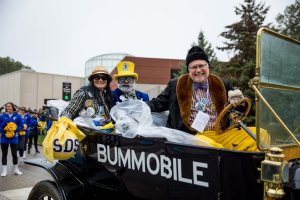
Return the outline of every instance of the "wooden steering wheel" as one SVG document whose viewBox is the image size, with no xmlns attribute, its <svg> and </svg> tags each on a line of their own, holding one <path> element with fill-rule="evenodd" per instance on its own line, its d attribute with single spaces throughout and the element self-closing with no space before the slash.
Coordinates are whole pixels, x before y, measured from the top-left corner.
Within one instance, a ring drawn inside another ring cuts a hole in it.
<svg viewBox="0 0 300 200">
<path fill-rule="evenodd" d="M 215 124 L 215 131 L 218 133 L 223 133 L 231 130 L 237 126 L 238 125 L 238 121 L 242 121 L 248 114 L 251 108 L 251 100 L 247 98 L 243 98 L 243 101 L 241 102 L 246 102 L 248 106 L 247 107 L 246 111 L 245 111 L 243 116 L 239 119 L 238 118 L 238 114 L 234 115 L 231 116 L 233 120 L 233 124 L 229 127 L 224 130 L 220 130 L 219 127 L 219 123 L 220 125 L 221 120 L 224 116 L 227 111 L 232 108 L 232 105 L 230 104 L 225 107 L 218 117 Z"/>
</svg>

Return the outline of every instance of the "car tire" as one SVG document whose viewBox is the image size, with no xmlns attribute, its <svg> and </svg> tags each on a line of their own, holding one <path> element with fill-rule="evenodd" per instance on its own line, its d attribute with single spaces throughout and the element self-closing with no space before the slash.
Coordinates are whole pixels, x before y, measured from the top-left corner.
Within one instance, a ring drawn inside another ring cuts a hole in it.
<svg viewBox="0 0 300 200">
<path fill-rule="evenodd" d="M 28 200 L 38 200 L 43 199 L 45 198 L 43 197 L 49 197 L 45 199 L 50 199 L 50 198 L 54 200 L 63 200 L 63 199 L 58 189 L 55 184 L 48 180 L 44 180 L 36 184 L 32 189 L 28 197 Z"/>
</svg>

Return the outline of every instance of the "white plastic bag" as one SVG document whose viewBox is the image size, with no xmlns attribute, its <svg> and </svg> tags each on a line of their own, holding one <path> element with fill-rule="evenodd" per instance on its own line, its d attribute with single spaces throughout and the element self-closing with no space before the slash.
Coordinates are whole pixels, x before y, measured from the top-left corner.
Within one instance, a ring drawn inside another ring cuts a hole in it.
<svg viewBox="0 0 300 200">
<path fill-rule="evenodd" d="M 90 115 L 89 116 L 83 108 L 78 114 L 79 117 L 77 117 L 73 120 L 76 125 L 84 126 L 92 128 L 97 129 L 97 128 L 94 123 L 93 120 L 93 119 Z"/>
<path fill-rule="evenodd" d="M 169 111 L 166 111 L 162 112 L 153 112 L 151 113 L 153 121 L 153 124 L 157 126 L 163 126 L 165 127 L 167 123 L 167 120 L 169 115 Z"/>
<path fill-rule="evenodd" d="M 77 125 L 84 126 L 96 129 L 98 128 L 95 125 L 91 116 L 87 115 L 85 110 L 83 108 L 78 114 L 79 117 L 77 117 L 72 121 Z M 62 115 L 61 114 L 64 110 L 69 104 L 69 103 L 62 100 L 49 100 L 51 101 L 47 101 L 47 105 L 50 106 L 52 106 L 58 109 L 58 116 Z"/>
<path fill-rule="evenodd" d="M 47 101 L 47 106 L 52 106 L 58 109 L 58 116 L 61 116 L 61 114 L 63 111 L 69 104 L 68 102 L 61 100 L 51 100 Z"/>
<path fill-rule="evenodd" d="M 113 119 L 116 123 L 115 126 L 117 131 L 125 137 L 129 138 L 133 138 L 139 135 L 145 137 L 165 138 L 169 141 L 184 144 L 192 144 L 202 146 L 206 146 L 211 147 L 211 145 L 204 141 L 199 138 L 185 132 L 161 126 L 157 126 L 153 124 L 153 120 L 149 106 L 145 103 L 141 101 L 133 100 L 128 100 L 130 101 L 125 101 L 117 105 L 112 108 L 110 113 Z M 161 118 L 166 121 L 164 115 L 162 118 L 162 114 L 155 115 L 156 119 Z M 165 121 L 164 121 L 160 124 L 165 124 Z"/>
</svg>

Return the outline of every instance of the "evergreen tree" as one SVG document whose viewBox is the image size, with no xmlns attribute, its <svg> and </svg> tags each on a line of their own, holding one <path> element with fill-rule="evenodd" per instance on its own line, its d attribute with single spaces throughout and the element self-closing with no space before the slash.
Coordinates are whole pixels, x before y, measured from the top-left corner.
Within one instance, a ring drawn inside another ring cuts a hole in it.
<svg viewBox="0 0 300 200">
<path fill-rule="evenodd" d="M 279 13 L 276 18 L 278 25 L 277 27 L 273 26 L 272 29 L 277 32 L 297 40 L 300 40 L 300 0 L 295 0 L 295 3 L 291 5 L 286 7 L 283 14 L 281 14 Z"/>
<path fill-rule="evenodd" d="M 259 2 L 261 3 L 256 4 L 255 0 L 244 0 L 244 4 L 240 4 L 240 7 L 235 7 L 235 14 L 241 16 L 241 20 L 225 27 L 227 30 L 220 34 L 227 40 L 223 42 L 225 46 L 223 47 L 217 47 L 217 49 L 224 51 L 228 51 L 234 53 L 233 57 L 231 58 L 229 62 L 225 64 L 220 68 L 218 68 L 218 75 L 222 77 L 226 78 L 230 80 L 232 85 L 241 90 L 245 94 L 249 96 L 254 100 L 255 94 L 253 90 L 248 87 L 248 81 L 255 76 L 256 48 L 256 35 L 259 28 L 264 27 L 269 27 L 271 24 L 263 25 L 267 13 L 270 7 L 265 7 L 265 3 Z M 254 116 L 245 118 L 245 122 L 249 125 L 254 125 L 255 118 Z M 255 109 L 255 105 L 253 108 Z"/>
<path fill-rule="evenodd" d="M 17 61 L 15 63 L 14 59 L 13 59 L 9 57 L 1 58 L 0 56 L 0 75 L 12 72 L 23 69 L 23 68 L 27 69 L 31 69 L 32 71 L 31 67 L 23 65 L 21 62 Z"/>
<path fill-rule="evenodd" d="M 204 50 L 204 51 L 208 56 L 210 64 L 210 66 L 215 66 L 218 62 L 218 60 L 215 53 L 213 48 L 212 47 L 211 43 L 209 43 L 206 39 L 204 35 L 204 32 L 201 30 L 198 36 L 198 38 L 197 45 L 194 41 L 191 46 L 198 46 Z M 187 70 L 186 62 L 184 60 L 184 63 L 179 63 L 180 67 L 181 67 L 181 71 L 180 72 L 172 74 L 176 77 L 178 77 L 184 74 L 186 74 L 188 73 Z"/>
</svg>

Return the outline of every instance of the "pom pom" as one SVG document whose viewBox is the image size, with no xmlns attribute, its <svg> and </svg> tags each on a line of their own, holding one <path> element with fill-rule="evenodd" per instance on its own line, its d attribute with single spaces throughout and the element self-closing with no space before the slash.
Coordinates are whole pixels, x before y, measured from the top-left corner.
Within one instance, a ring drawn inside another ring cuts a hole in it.
<svg viewBox="0 0 300 200">
<path fill-rule="evenodd" d="M 24 127 L 22 131 L 20 131 L 20 136 L 22 136 L 26 134 L 27 125 L 25 124 L 24 123 Z"/>
<path fill-rule="evenodd" d="M 38 129 L 41 131 L 45 129 L 45 124 L 46 126 L 45 122 L 40 122 L 42 121 L 38 122 Z"/>
<path fill-rule="evenodd" d="M 17 125 L 13 122 L 7 122 L 5 127 L 4 129 L 6 132 L 5 136 L 8 138 L 14 137 L 15 133 L 13 132 L 17 129 Z"/>
</svg>

